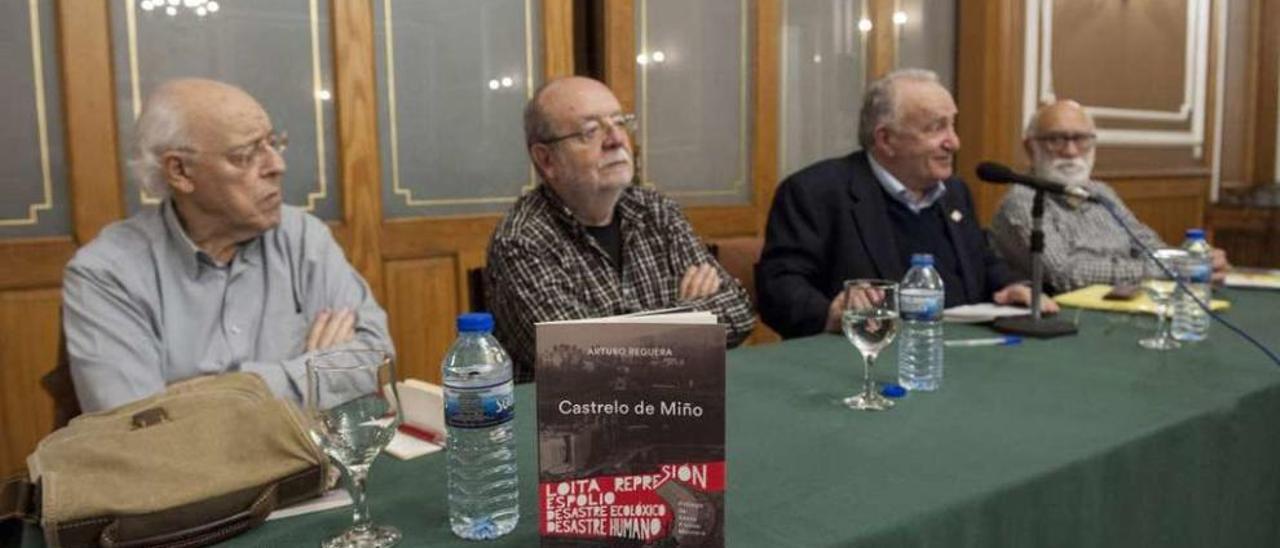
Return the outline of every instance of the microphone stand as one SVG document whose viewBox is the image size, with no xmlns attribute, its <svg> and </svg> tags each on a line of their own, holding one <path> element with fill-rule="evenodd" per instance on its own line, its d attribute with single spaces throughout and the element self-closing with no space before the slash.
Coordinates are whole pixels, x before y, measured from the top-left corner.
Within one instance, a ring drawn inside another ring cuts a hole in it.
<svg viewBox="0 0 1280 548">
<path fill-rule="evenodd" d="M 1030 247 L 1030 257 L 1032 272 L 1032 285 L 1031 314 L 1027 316 L 1016 316 L 997 319 L 992 326 L 999 332 L 1037 338 L 1050 338 L 1077 334 L 1077 327 L 1063 320 L 1042 318 L 1040 304 L 1042 299 L 1043 273 L 1042 255 L 1044 250 L 1043 216 L 1044 212 L 1045 190 L 1036 189 L 1033 201 L 1032 214 L 1032 227 Z"/>
</svg>

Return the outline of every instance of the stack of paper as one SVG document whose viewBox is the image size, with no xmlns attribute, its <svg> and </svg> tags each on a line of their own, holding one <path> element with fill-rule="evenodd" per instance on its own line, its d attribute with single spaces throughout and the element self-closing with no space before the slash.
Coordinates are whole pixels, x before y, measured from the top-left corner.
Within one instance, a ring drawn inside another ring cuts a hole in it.
<svg viewBox="0 0 1280 548">
<path fill-rule="evenodd" d="M 1154 314 L 1156 309 L 1154 304 L 1146 294 L 1140 292 L 1135 298 L 1128 300 L 1108 300 L 1103 298 L 1111 291 L 1111 286 L 1099 284 L 1090 286 L 1068 293 L 1057 296 L 1053 299 L 1063 306 L 1097 310 L 1132 313 L 1145 313 Z M 1211 309 L 1217 311 L 1229 308 L 1230 303 L 1224 300 L 1214 299 L 1211 303 Z"/>
<path fill-rule="evenodd" d="M 1270 289 L 1280 289 L 1280 270 L 1258 269 L 1234 269 L 1227 274 L 1224 282 L 1226 286 L 1231 287 L 1247 288 Z"/>
<path fill-rule="evenodd" d="M 953 307 L 944 310 L 943 321 L 957 323 L 980 323 L 989 322 L 1002 317 L 1030 315 L 1030 309 L 1019 306 L 999 305 L 992 303 L 978 303 Z"/>
</svg>

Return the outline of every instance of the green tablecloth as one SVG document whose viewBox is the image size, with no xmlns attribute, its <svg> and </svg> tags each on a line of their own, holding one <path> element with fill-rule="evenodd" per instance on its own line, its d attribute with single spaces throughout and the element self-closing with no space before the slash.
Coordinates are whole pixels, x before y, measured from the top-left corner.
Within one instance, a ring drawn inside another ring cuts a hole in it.
<svg viewBox="0 0 1280 548">
<path fill-rule="evenodd" d="M 1151 319 L 1067 310 L 1065 318 L 1079 317 L 1080 337 L 1028 342 L 1019 347 L 948 348 L 943 389 L 933 394 L 911 394 L 887 413 L 857 413 L 837 404 L 860 383 L 860 361 L 843 337 L 825 335 L 729 352 L 727 533 L 729 546 L 1019 546 L 1280 546 L 1280 439 L 1274 426 L 1280 419 L 1280 369 L 1226 328 L 1214 325 L 1209 340 L 1172 352 L 1145 351 L 1134 342 L 1153 328 Z M 475 545 L 455 538 L 447 530 L 443 453 L 403 462 L 383 455 L 372 470 L 370 488 L 374 520 L 401 528 L 407 546 Z M 522 520 L 514 533 L 489 545 L 536 546 L 535 461 L 532 385 L 517 390 Z M 312 546 L 349 524 L 349 510 L 341 509 L 272 522 L 227 544 L 236 546 Z M 1280 293 L 1222 291 L 1234 303 L 1227 316 L 1274 348 L 1280 347 Z M 983 327 L 947 325 L 948 339 L 990 335 Z M 894 378 L 895 350 L 885 353 L 874 375 L 883 382 Z"/>
</svg>

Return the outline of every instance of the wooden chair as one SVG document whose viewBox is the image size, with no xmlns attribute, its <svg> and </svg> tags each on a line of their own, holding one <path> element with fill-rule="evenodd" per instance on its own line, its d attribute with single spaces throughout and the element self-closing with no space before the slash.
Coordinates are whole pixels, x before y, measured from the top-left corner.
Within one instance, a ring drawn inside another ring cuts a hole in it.
<svg viewBox="0 0 1280 548">
<path fill-rule="evenodd" d="M 759 260 L 763 245 L 763 237 L 737 237 L 717 240 L 710 248 L 713 254 L 730 275 L 737 278 L 747 292 L 754 308 L 757 298 L 754 276 L 755 265 Z M 747 339 L 746 344 L 760 344 L 782 340 L 778 334 L 763 323 L 757 314 L 755 327 L 751 336 Z"/>
<path fill-rule="evenodd" d="M 479 267 L 467 270 L 469 307 L 469 311 L 474 312 L 483 312 L 488 311 L 486 298 L 487 298 L 485 287 L 485 267 Z"/>
<path fill-rule="evenodd" d="M 54 404 L 54 429 L 63 427 L 72 419 L 81 414 L 74 383 L 69 367 L 69 357 L 66 345 L 65 335 L 60 331 L 58 344 L 59 348 L 59 354 L 54 369 L 44 375 L 41 379 L 41 385 L 53 400 Z"/>
</svg>

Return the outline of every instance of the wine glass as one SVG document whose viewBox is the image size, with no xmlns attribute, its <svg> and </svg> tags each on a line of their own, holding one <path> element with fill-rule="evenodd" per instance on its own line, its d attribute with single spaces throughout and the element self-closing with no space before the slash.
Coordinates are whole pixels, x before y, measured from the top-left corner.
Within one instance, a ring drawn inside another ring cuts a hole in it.
<svg viewBox="0 0 1280 548">
<path fill-rule="evenodd" d="M 1143 262 L 1143 271 L 1142 288 L 1155 305 L 1157 318 L 1157 330 L 1154 336 L 1141 339 L 1137 342 L 1144 348 L 1156 350 L 1169 350 L 1179 348 L 1181 344 L 1170 336 L 1168 325 L 1168 318 L 1171 307 L 1171 301 L 1177 287 L 1176 281 L 1182 277 L 1181 272 L 1188 255 L 1187 251 L 1176 248 L 1162 248 L 1153 251 Z"/>
<path fill-rule="evenodd" d="M 325 548 L 389 547 L 398 543 L 402 535 L 393 527 L 372 525 L 365 490 L 369 468 L 377 456 L 393 437 L 400 423 L 393 365 L 388 353 L 379 350 L 346 349 L 320 352 L 307 360 L 307 387 L 305 395 L 305 409 L 311 421 L 309 431 L 312 438 L 342 470 L 348 490 L 353 500 L 353 526 L 345 532 L 322 543 Z"/>
<path fill-rule="evenodd" d="M 843 404 L 857 410 L 885 410 L 894 406 L 892 401 L 876 393 L 870 375 L 870 371 L 878 354 L 892 342 L 899 328 L 898 283 L 882 280 L 855 279 L 845 281 L 844 287 L 846 302 L 842 318 L 843 331 L 850 342 L 859 350 L 864 362 L 864 387 L 862 393 L 845 398 Z"/>
</svg>

